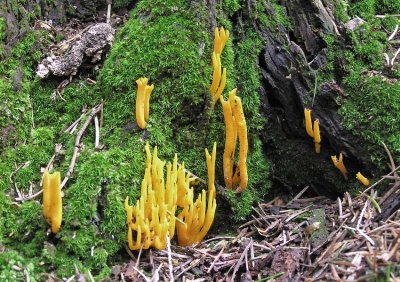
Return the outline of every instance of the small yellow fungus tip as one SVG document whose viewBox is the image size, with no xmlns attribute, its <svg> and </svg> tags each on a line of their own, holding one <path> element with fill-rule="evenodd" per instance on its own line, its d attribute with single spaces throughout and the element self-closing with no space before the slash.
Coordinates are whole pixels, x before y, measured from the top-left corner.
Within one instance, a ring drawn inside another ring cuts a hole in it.
<svg viewBox="0 0 400 282">
<path fill-rule="evenodd" d="M 315 151 L 319 154 L 320 152 L 320 145 L 321 139 L 319 125 L 319 121 L 317 118 L 314 122 L 313 130 L 314 134 Z"/>
<path fill-rule="evenodd" d="M 217 54 L 221 54 L 224 48 L 229 37 L 229 31 L 224 29 L 222 26 L 219 30 L 217 27 L 215 27 L 214 32 L 214 52 Z"/>
<path fill-rule="evenodd" d="M 311 137 L 314 137 L 314 133 L 312 128 L 311 111 L 310 109 L 306 108 L 304 108 L 305 122 L 306 126 L 306 130 L 307 134 Z"/>
<path fill-rule="evenodd" d="M 348 179 L 347 174 L 347 170 L 343 162 L 343 156 L 341 152 L 339 155 L 339 159 L 337 159 L 336 155 L 332 156 L 331 157 L 332 161 L 336 168 L 340 170 L 340 171 L 343 175 L 346 180 Z"/>
<path fill-rule="evenodd" d="M 51 231 L 55 234 L 59 232 L 62 220 L 62 205 L 61 188 L 60 184 L 61 180 L 60 172 L 55 172 L 51 174 L 46 170 L 43 175 L 43 213 L 46 220 L 51 227 Z"/>
<path fill-rule="evenodd" d="M 369 186 L 370 182 L 369 181 L 366 177 L 361 174 L 361 172 L 358 172 L 356 175 L 357 180 L 366 187 Z"/>
<path fill-rule="evenodd" d="M 154 85 L 147 85 L 148 81 L 148 78 L 143 77 L 136 80 L 136 81 L 138 89 L 137 88 L 136 105 L 136 120 L 138 125 L 141 129 L 145 129 L 147 122 L 149 119 L 149 104 L 150 96 L 154 88 Z"/>
</svg>

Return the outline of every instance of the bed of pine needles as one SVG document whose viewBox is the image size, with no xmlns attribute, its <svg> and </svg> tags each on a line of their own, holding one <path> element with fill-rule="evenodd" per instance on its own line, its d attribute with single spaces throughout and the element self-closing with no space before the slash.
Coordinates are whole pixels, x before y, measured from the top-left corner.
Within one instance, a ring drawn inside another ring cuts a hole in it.
<svg viewBox="0 0 400 282">
<path fill-rule="evenodd" d="M 260 203 L 254 210 L 251 220 L 243 224 L 235 237 L 212 237 L 192 247 L 181 247 L 169 244 L 167 250 L 163 251 L 150 250 L 133 253 L 127 249 L 131 259 L 128 263 L 114 267 L 109 281 L 289 281 L 352 281 L 400 281 L 400 210 L 396 211 L 385 220 L 376 221 L 381 212 L 379 202 L 386 198 L 396 196 L 400 189 L 390 189 L 380 198 L 373 189 L 367 189 L 357 197 L 352 197 L 347 193 L 335 201 L 324 197 L 302 198 L 308 187 L 307 187 L 286 204 L 279 197 L 268 203 Z M 396 187 L 400 181 L 397 177 L 391 177 L 396 181 L 386 187 Z"/>
</svg>

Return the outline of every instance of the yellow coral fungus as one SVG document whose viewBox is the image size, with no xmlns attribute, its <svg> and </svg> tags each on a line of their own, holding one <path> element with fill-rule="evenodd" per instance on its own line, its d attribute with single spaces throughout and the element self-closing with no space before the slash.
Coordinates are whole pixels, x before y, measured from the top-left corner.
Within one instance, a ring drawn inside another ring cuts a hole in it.
<svg viewBox="0 0 400 282">
<path fill-rule="evenodd" d="M 229 101 L 225 101 L 221 95 L 220 99 L 223 111 L 226 130 L 225 139 L 225 147 L 223 157 L 223 167 L 225 184 L 227 188 L 232 189 L 232 181 L 233 173 L 234 157 L 237 138 L 237 131 L 236 126 L 235 119 L 233 115 L 231 105 Z M 231 92 L 234 96 L 236 92 L 236 88 L 230 92 Z"/>
<path fill-rule="evenodd" d="M 316 153 L 319 154 L 320 152 L 320 145 L 321 139 L 319 125 L 319 121 L 317 118 L 314 122 L 313 130 L 314 134 L 314 138 L 315 148 Z"/>
<path fill-rule="evenodd" d="M 224 68 L 222 74 L 221 80 L 219 85 L 218 88 L 217 92 L 214 94 L 213 98 L 213 102 L 212 106 L 213 108 L 221 95 L 224 89 L 226 84 L 226 80 L 227 72 L 226 68 Z"/>
<path fill-rule="evenodd" d="M 235 96 L 234 99 L 233 113 L 235 118 L 237 130 L 239 141 L 240 146 L 239 147 L 239 154 L 238 167 L 236 170 L 235 174 L 239 174 L 240 182 L 237 192 L 241 192 L 245 190 L 247 186 L 248 179 L 247 166 L 248 143 L 247 136 L 247 127 L 244 115 L 242 104 L 240 97 Z"/>
<path fill-rule="evenodd" d="M 207 149 L 205 148 L 208 172 L 208 199 L 204 188 L 194 203 L 193 201 L 194 197 L 194 189 L 189 187 L 189 175 L 185 176 L 184 170 L 181 171 L 179 189 L 181 193 L 178 192 L 179 197 L 178 204 L 182 209 L 178 216 L 179 220 L 176 225 L 177 229 L 178 243 L 182 246 L 187 246 L 202 240 L 209 230 L 213 222 L 216 208 L 216 198 L 215 200 L 216 193 L 214 181 L 215 177 L 216 144 L 214 143 L 213 151 L 211 157 Z"/>
<path fill-rule="evenodd" d="M 147 85 L 146 84 L 145 92 L 144 109 L 144 118 L 145 122 L 148 122 L 149 118 L 149 114 L 150 110 L 149 108 L 150 100 L 150 96 L 154 88 L 154 86 L 153 84 L 149 86 Z"/>
<path fill-rule="evenodd" d="M 49 174 L 48 171 L 45 171 L 43 177 L 43 213 L 46 220 L 51 227 L 51 231 L 54 233 L 58 233 L 61 225 L 62 219 L 62 202 L 60 182 L 61 182 L 60 177 L 60 172 L 56 172 L 52 174 Z"/>
<path fill-rule="evenodd" d="M 136 119 L 138 126 L 143 130 L 146 126 L 145 115 L 145 109 L 146 91 L 146 87 L 148 82 L 148 78 L 139 78 L 136 82 L 138 87 L 136 101 Z"/>
<path fill-rule="evenodd" d="M 225 67 L 221 72 L 221 62 L 220 55 L 214 52 L 212 62 L 213 60 L 213 79 L 212 83 L 210 87 L 210 91 L 213 97 L 212 107 L 214 107 L 216 103 L 221 95 L 225 87 L 226 81 L 227 71 Z"/>
<path fill-rule="evenodd" d="M 221 80 L 221 62 L 220 55 L 213 52 L 212 60 L 213 66 L 213 77 L 212 84 L 210 88 L 210 91 L 212 95 L 216 95 L 214 94 L 216 93 Z"/>
<path fill-rule="evenodd" d="M 314 137 L 314 133 L 312 128 L 311 111 L 310 109 L 304 108 L 305 121 L 306 125 L 306 130 L 307 134 L 311 137 Z"/>
<path fill-rule="evenodd" d="M 167 235 L 173 238 L 175 231 L 175 216 L 177 196 L 177 158 L 176 154 L 173 163 L 167 165 L 167 178 L 165 182 L 163 169 L 166 164 L 157 157 L 157 147 L 154 148 L 152 156 L 149 147 L 147 143 L 145 149 L 147 158 L 145 174 L 141 186 L 141 196 L 134 207 L 128 204 L 129 198 L 128 196 L 125 201 L 125 209 L 127 213 L 128 235 L 128 245 L 131 250 L 146 249 L 152 246 L 158 249 L 164 249 L 166 246 Z M 136 238 L 133 238 L 133 234 L 136 234 Z"/>
<path fill-rule="evenodd" d="M 356 178 L 360 181 L 359 182 L 362 184 L 367 187 L 367 185 L 368 187 L 370 183 L 369 181 L 366 177 L 361 174 L 361 172 L 359 172 L 356 174 Z"/>
<path fill-rule="evenodd" d="M 307 134 L 311 137 L 313 137 L 315 145 L 315 151 L 318 155 L 320 153 L 321 145 L 320 146 L 321 138 L 319 124 L 319 120 L 317 119 L 315 119 L 313 125 L 312 123 L 311 114 L 311 110 L 306 108 L 304 108 L 305 122 L 306 126 L 306 130 Z"/>
<path fill-rule="evenodd" d="M 237 192 L 241 192 L 246 189 L 248 180 L 247 165 L 248 142 L 247 139 L 247 127 L 243 110 L 241 99 L 236 96 L 237 89 L 236 88 L 230 91 L 228 101 L 225 101 L 222 96 L 220 99 L 224 114 L 224 118 L 226 130 L 225 146 L 223 162 L 225 186 L 230 189 L 236 189 Z M 236 144 L 238 136 L 239 138 L 239 158 L 237 167 L 235 173 L 233 173 L 234 159 Z"/>
<path fill-rule="evenodd" d="M 347 180 L 347 170 L 343 162 L 343 156 L 341 152 L 338 160 L 336 156 L 331 156 L 331 158 L 336 168 L 340 170 L 340 171 L 343 175 L 346 180 Z"/>
<path fill-rule="evenodd" d="M 217 26 L 214 30 L 214 52 L 217 54 L 221 54 L 224 48 L 229 37 L 229 32 L 228 30 L 224 31 L 226 30 L 222 27 L 218 30 Z"/>
</svg>

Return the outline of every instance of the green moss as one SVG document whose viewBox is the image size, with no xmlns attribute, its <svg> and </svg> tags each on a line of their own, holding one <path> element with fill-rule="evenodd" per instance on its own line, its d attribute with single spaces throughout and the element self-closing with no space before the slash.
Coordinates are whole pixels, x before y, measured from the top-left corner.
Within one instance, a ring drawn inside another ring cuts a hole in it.
<svg viewBox="0 0 400 282">
<path fill-rule="evenodd" d="M 373 18 L 377 14 L 398 14 L 400 11 L 400 5 L 399 1 L 395 0 L 361 0 L 354 3 L 350 5 L 350 13 L 352 17 L 359 16 L 364 19 L 368 20 Z"/>
<path fill-rule="evenodd" d="M 355 31 L 349 34 L 347 46 L 352 46 L 346 50 L 341 49 L 342 43 L 338 43 L 332 35 L 324 38 L 328 46 L 328 63 L 325 69 L 324 79 L 329 80 L 335 79 L 342 83 L 347 97 L 343 100 L 338 98 L 338 104 L 342 104 L 339 113 L 343 119 L 343 126 L 350 134 L 360 139 L 364 150 L 370 154 L 367 158 L 375 164 L 382 171 L 386 169 L 387 157 L 380 142 L 385 142 L 398 159 L 399 145 L 398 136 L 400 120 L 399 112 L 400 94 L 400 86 L 388 78 L 398 78 L 399 67 L 395 66 L 392 70 L 388 70 L 384 65 L 383 53 L 392 54 L 391 46 L 387 43 L 387 31 L 383 32 L 385 28 L 392 30 L 399 20 L 392 17 L 382 18 L 375 18 L 375 14 L 384 14 L 390 5 L 389 1 L 359 1 L 349 6 L 353 14 L 361 14 L 369 20 Z"/>
<path fill-rule="evenodd" d="M 223 9 L 227 14 L 229 18 L 231 16 L 241 8 L 240 1 L 238 0 L 224 0 L 222 3 Z"/>
<path fill-rule="evenodd" d="M 8 251 L 4 252 L 0 252 L 0 280 L 6 282 L 21 281 L 25 281 L 28 276 L 31 282 L 39 281 L 40 273 L 40 268 L 35 267 L 38 265 L 39 261 L 35 260 L 27 259 L 22 256 L 16 251 Z M 21 270 L 19 271 L 14 270 L 17 266 Z"/>
<path fill-rule="evenodd" d="M 209 90 L 212 73 L 210 64 L 211 58 L 213 34 L 209 32 L 209 17 L 207 7 L 195 2 L 179 1 L 144 1 L 137 3 L 130 19 L 118 34 L 113 47 L 100 72 L 95 87 L 81 82 L 73 82 L 65 88 L 61 99 L 51 100 L 51 96 L 58 83 L 33 79 L 33 69 L 24 68 L 26 83 L 24 90 L 26 94 L 19 110 L 13 109 L 4 124 L 15 118 L 14 125 L 20 126 L 26 143 L 15 148 L 7 148 L 0 157 L 0 212 L 4 219 L 0 227 L 0 242 L 21 256 L 33 257 L 42 263 L 37 270 L 49 272 L 54 271 L 58 277 L 69 277 L 75 270 L 75 265 L 83 273 L 90 269 L 97 279 L 105 278 L 110 271 L 110 262 L 117 263 L 125 259 L 118 254 L 126 240 L 126 216 L 123 204 L 125 197 L 129 195 L 131 204 L 138 198 L 144 171 L 145 158 L 143 150 L 146 141 L 158 146 L 159 156 L 169 161 L 177 151 L 179 162 L 185 162 L 186 168 L 202 178 L 207 178 L 204 148 L 211 150 L 213 142 L 218 141 L 217 174 L 217 183 L 223 184 L 222 155 L 224 144 L 225 128 L 219 103 L 212 111 Z M 270 186 L 267 180 L 270 165 L 265 158 L 259 135 L 264 123 L 259 113 L 260 103 L 258 95 L 260 70 L 257 65 L 258 54 L 262 46 L 258 36 L 246 25 L 245 37 L 239 36 L 226 16 L 233 15 L 239 8 L 239 1 L 226 1 L 222 4 L 224 11 L 218 17 L 218 26 L 222 25 L 231 31 L 231 36 L 222 56 L 223 65 L 228 71 L 227 86 L 224 93 L 225 98 L 229 90 L 238 87 L 238 95 L 242 98 L 249 131 L 249 154 L 248 159 L 249 181 L 247 190 L 241 195 L 229 194 L 233 220 L 242 219 L 250 213 L 252 204 L 263 196 Z M 45 167 L 54 152 L 54 144 L 62 143 L 64 151 L 56 157 L 53 168 L 65 176 L 72 156 L 75 135 L 62 132 L 81 115 L 82 108 L 90 108 L 104 101 L 103 125 L 100 139 L 105 148 L 99 151 L 94 148 L 93 141 L 94 130 L 90 125 L 82 140 L 83 145 L 74 172 L 63 191 L 63 221 L 60 233 L 56 235 L 47 235 L 48 226 L 42 216 L 40 197 L 17 206 L 11 203 L 17 187 L 27 194 L 32 183 L 34 191 L 39 190 L 41 168 Z M 155 86 L 150 105 L 150 119 L 145 131 L 136 128 L 128 129 L 135 121 L 136 78 L 147 76 Z M 13 59 L 0 63 L 0 70 L 7 75 L 2 88 L 10 90 L 12 78 L 20 58 L 26 56 L 25 49 L 35 49 L 29 35 L 21 46 L 12 51 Z M 40 54 L 36 53 L 27 59 L 31 67 Z M 218 212 L 226 215 L 221 202 Z M 13 100 L 11 105 L 19 105 Z M 22 116 L 15 115 L 13 110 Z"/>
<path fill-rule="evenodd" d="M 400 146 L 399 134 L 400 130 L 400 88 L 399 84 L 392 84 L 385 82 L 379 77 L 366 77 L 361 79 L 354 87 L 349 88 L 351 95 L 339 112 L 343 118 L 345 128 L 352 132 L 354 135 L 362 139 L 364 144 L 370 153 L 370 159 L 380 167 L 385 169 L 386 165 L 386 155 L 383 149 L 381 142 L 386 143 L 395 157 L 399 160 Z"/>
<path fill-rule="evenodd" d="M 32 124 L 32 107 L 29 95 L 32 85 L 31 81 L 33 74 L 33 66 L 39 59 L 41 55 L 41 49 L 46 38 L 46 33 L 37 31 L 29 31 L 12 49 L 12 53 L 2 58 L 0 65 L 0 101 L 3 101 L 0 105 L 0 149 L 10 145 L 13 141 L 17 140 L 21 141 L 28 138 Z"/>
<path fill-rule="evenodd" d="M 337 3 L 335 6 L 334 14 L 337 19 L 342 22 L 346 22 L 351 19 L 350 18 L 348 15 L 348 10 L 349 4 L 347 0 L 339 0 L 341 1 L 337 1 Z"/>
</svg>

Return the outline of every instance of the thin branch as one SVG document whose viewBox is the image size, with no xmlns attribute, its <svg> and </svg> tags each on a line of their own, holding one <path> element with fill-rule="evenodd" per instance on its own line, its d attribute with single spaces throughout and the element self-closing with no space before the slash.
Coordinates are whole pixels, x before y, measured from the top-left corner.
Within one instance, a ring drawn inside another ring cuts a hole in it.
<svg viewBox="0 0 400 282">
<path fill-rule="evenodd" d="M 95 147 L 96 149 L 99 148 L 100 144 L 100 135 L 99 120 L 97 114 L 94 119 L 95 131 Z"/>
<path fill-rule="evenodd" d="M 398 31 L 399 27 L 399 25 L 396 25 L 395 29 L 391 35 L 389 36 L 388 41 L 391 41 L 396 35 Z"/>
<path fill-rule="evenodd" d="M 80 148 L 81 144 L 81 139 L 87 128 L 92 120 L 101 110 L 103 106 L 103 104 L 101 104 L 95 107 L 94 107 L 91 113 L 86 120 L 77 134 L 75 141 L 73 153 L 70 164 L 69 168 L 66 175 L 61 184 L 61 190 L 65 185 L 66 183 L 73 173 L 76 162 Z"/>
</svg>

